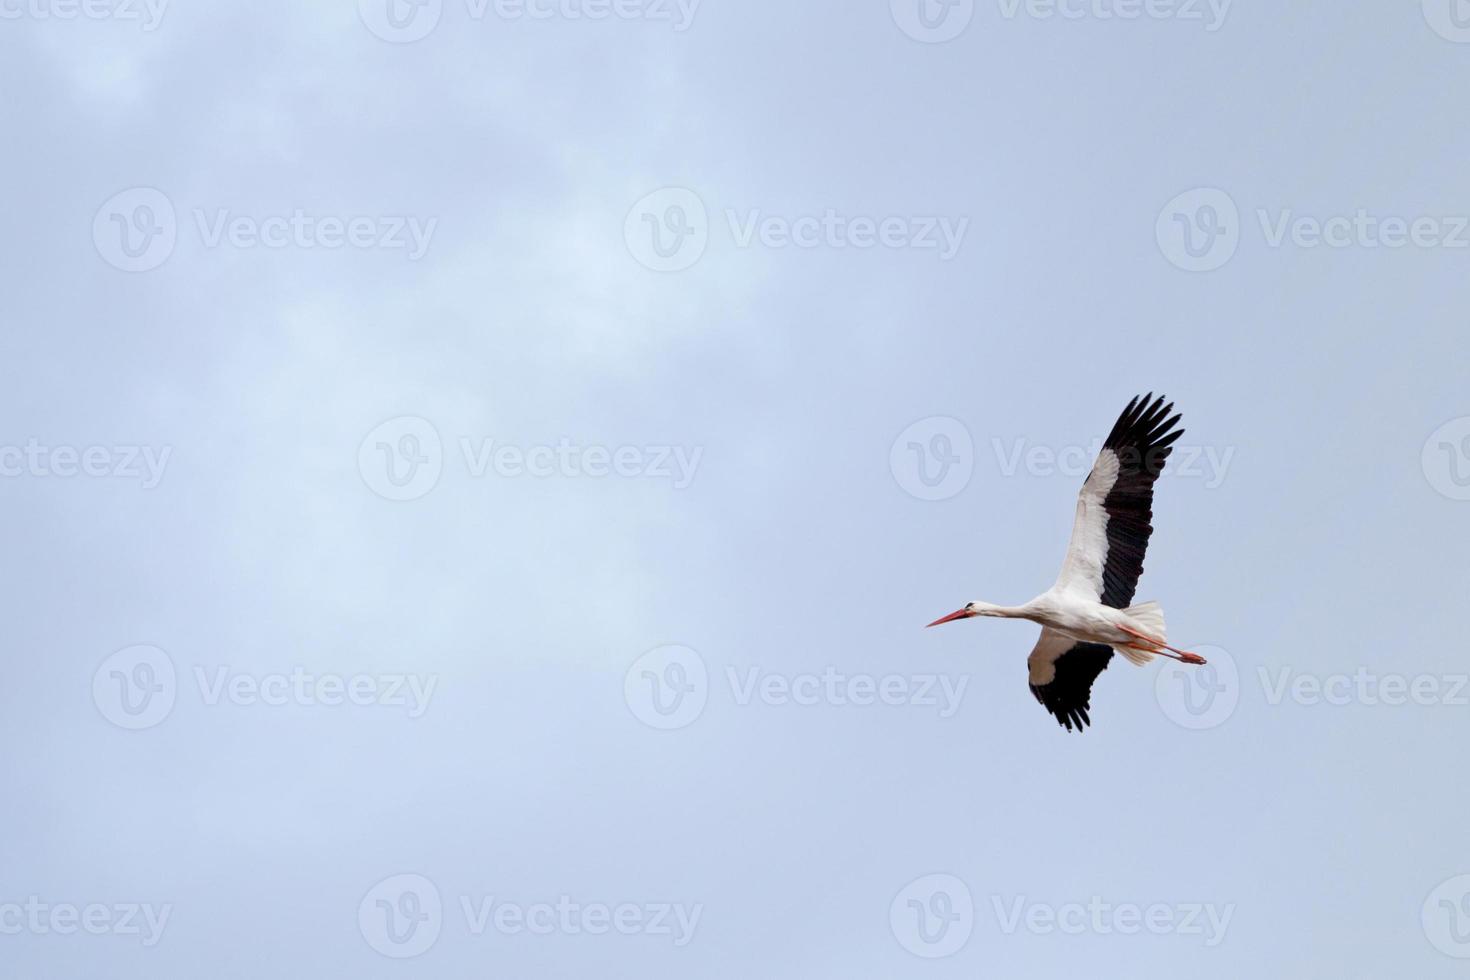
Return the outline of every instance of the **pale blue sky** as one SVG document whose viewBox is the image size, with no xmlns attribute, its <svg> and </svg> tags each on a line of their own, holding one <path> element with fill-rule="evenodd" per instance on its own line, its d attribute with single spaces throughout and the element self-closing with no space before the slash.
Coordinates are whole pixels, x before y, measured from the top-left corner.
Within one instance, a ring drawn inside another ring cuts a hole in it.
<svg viewBox="0 0 1470 980">
<path fill-rule="evenodd" d="M 0 700 L 7 805 L 0 810 L 0 970 L 14 977 L 639 977 L 1462 976 L 1470 945 L 1470 845 L 1462 749 L 1470 723 L 1462 617 L 1470 510 L 1467 178 L 1470 5 L 1066 0 L 1062 3 L 850 1 L 397 2 L 225 5 L 99 2 L 75 20 L 63 0 L 0 2 L 4 192 L 0 196 L 0 461 L 9 669 Z M 1138 597 L 1163 602 L 1174 639 L 1211 652 L 1217 673 L 1186 678 L 1116 663 L 1097 680 L 1089 732 L 1065 734 L 1025 689 L 1030 623 L 921 625 L 973 598 L 1016 603 L 1049 586 L 1060 564 L 1085 456 L 1132 394 L 1153 389 L 1175 398 L 1188 432 L 1156 499 L 1156 535 Z M 1130 903 L 1174 924 L 1124 935 Z M 1045 923 L 1103 904 L 1067 934 Z M 954 921 L 920 924 L 909 899 Z"/>
</svg>

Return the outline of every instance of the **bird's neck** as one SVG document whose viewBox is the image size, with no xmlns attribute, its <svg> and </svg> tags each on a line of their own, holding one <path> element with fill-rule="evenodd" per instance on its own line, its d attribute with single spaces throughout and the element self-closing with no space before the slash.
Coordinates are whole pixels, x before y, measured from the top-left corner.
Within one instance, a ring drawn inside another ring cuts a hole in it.
<svg viewBox="0 0 1470 980">
<path fill-rule="evenodd" d="M 1028 611 L 1025 606 L 1019 607 L 1003 606 L 985 602 L 978 601 L 973 604 L 977 615 L 982 616 L 1000 618 L 1027 618 Z"/>
</svg>

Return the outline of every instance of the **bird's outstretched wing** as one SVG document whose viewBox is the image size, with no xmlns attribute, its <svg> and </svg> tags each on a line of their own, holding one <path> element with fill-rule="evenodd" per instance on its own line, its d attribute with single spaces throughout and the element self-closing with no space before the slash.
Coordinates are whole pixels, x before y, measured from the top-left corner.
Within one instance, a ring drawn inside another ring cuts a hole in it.
<svg viewBox="0 0 1470 980">
<path fill-rule="evenodd" d="M 1181 416 L 1170 414 L 1174 406 L 1151 394 L 1131 400 L 1116 422 L 1080 492 L 1069 550 L 1055 587 L 1085 596 L 1114 608 L 1126 608 L 1132 603 L 1151 532 L 1153 486 L 1183 429 L 1175 428 Z"/>
<path fill-rule="evenodd" d="M 1028 660 L 1030 690 L 1037 699 L 1067 730 L 1080 732 L 1089 725 L 1090 691 L 1094 680 L 1107 666 L 1114 652 L 1107 645 L 1078 642 L 1045 627 Z"/>
</svg>

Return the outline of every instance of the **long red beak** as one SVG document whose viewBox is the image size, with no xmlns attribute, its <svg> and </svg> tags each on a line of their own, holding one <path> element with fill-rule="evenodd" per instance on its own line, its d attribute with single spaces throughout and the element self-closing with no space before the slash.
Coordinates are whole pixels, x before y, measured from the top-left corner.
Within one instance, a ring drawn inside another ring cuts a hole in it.
<svg viewBox="0 0 1470 980">
<path fill-rule="evenodd" d="M 964 618 L 968 618 L 974 614 L 967 609 L 961 609 L 937 620 L 924 627 L 928 628 Z"/>
</svg>

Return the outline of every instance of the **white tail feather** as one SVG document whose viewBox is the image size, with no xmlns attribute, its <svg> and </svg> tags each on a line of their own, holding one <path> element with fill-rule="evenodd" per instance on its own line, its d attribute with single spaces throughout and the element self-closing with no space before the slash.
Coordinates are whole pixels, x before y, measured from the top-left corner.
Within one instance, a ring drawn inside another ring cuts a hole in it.
<svg viewBox="0 0 1470 980">
<path fill-rule="evenodd" d="M 1166 626 L 1163 611 L 1157 602 L 1150 601 L 1124 609 L 1123 612 L 1133 620 L 1143 632 L 1161 641 L 1167 641 Z M 1124 646 L 1115 646 L 1114 650 L 1134 665 L 1143 666 L 1153 659 L 1154 654 Z"/>
</svg>

